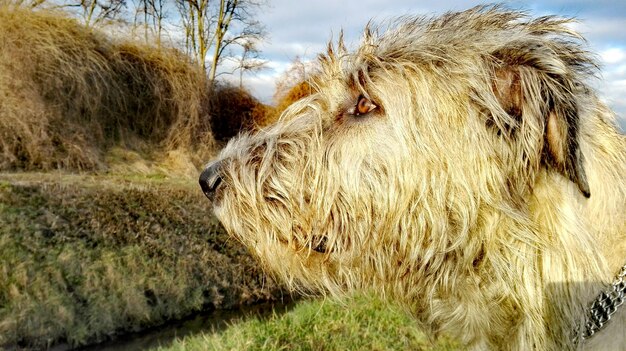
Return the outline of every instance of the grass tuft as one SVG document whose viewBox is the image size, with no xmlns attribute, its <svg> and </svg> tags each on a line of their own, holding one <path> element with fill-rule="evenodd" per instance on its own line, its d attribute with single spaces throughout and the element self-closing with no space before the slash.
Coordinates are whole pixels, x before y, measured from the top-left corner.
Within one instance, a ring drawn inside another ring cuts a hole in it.
<svg viewBox="0 0 626 351">
<path fill-rule="evenodd" d="M 332 300 L 301 301 L 291 310 L 281 315 L 274 314 L 270 319 L 255 318 L 235 323 L 221 333 L 207 333 L 183 338 L 166 347 L 161 347 L 157 351 L 234 350 L 327 350 L 416 350 L 445 351 L 462 350 L 457 344 L 444 338 L 436 342 L 431 341 L 417 328 L 414 320 L 398 308 L 379 299 L 365 296 L 357 296 L 344 303 Z"/>
</svg>

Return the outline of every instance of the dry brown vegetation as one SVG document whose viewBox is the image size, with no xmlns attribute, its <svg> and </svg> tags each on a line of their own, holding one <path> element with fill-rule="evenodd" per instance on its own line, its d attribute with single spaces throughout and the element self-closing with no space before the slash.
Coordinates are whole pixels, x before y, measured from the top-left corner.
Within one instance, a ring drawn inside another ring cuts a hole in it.
<svg viewBox="0 0 626 351">
<path fill-rule="evenodd" d="M 273 114 L 274 108 L 263 104 L 246 91 L 240 88 L 229 85 L 216 86 L 209 99 L 209 106 L 211 126 L 215 139 L 222 142 L 228 140 L 240 132 L 254 130 L 267 125 L 271 121 L 267 118 Z"/>
<path fill-rule="evenodd" d="M 308 80 L 304 80 L 297 83 L 292 87 L 287 90 L 283 95 L 278 97 L 276 106 L 275 111 L 276 118 L 289 106 L 295 102 L 301 99 L 310 95 L 314 92 L 314 88 L 309 82 Z"/>
<path fill-rule="evenodd" d="M 0 7 L 0 145 L 0 169 L 55 169 L 90 170 L 107 168 L 104 158 L 108 149 L 115 145 L 146 151 L 188 150 L 205 157 L 212 152 L 212 139 L 206 116 L 207 88 L 205 74 L 184 55 L 173 49 L 161 49 L 129 41 L 114 40 L 63 15 L 46 11 L 34 12 L 17 8 Z"/>
<path fill-rule="evenodd" d="M 293 61 L 290 66 L 278 79 L 276 85 L 276 90 L 274 96 L 276 107 L 270 119 L 275 120 L 281 115 L 284 110 L 294 102 L 314 93 L 315 89 L 315 81 L 320 75 L 320 68 L 315 61 L 303 62 L 300 58 L 296 57 Z"/>
<path fill-rule="evenodd" d="M 45 170 L 60 169 L 74 171 L 108 170 L 114 173 L 142 173 L 167 172 L 193 176 L 201 165 L 213 156 L 216 150 L 215 140 L 225 142 L 241 131 L 255 130 L 273 123 L 287 106 L 312 92 L 311 86 L 302 80 L 284 79 L 276 108 L 261 103 L 244 89 L 220 83 L 211 89 L 201 68 L 187 56 L 176 50 L 143 44 L 127 39 L 112 38 L 93 28 L 88 28 L 63 13 L 45 10 L 35 11 L 13 7 L 0 6 L 0 157 L 0 170 Z M 182 164 L 183 170 L 175 169 Z"/>
</svg>

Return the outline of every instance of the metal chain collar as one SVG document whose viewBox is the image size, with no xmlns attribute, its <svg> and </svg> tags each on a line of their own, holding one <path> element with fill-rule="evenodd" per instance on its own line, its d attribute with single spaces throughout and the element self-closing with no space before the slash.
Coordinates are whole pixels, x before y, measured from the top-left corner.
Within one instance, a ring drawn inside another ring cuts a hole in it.
<svg viewBox="0 0 626 351">
<path fill-rule="evenodd" d="M 582 332 L 582 336 L 578 333 L 581 331 L 577 328 L 577 335 L 584 340 L 589 339 L 594 336 L 595 333 L 604 328 L 618 308 L 623 305 L 626 298 L 626 266 L 625 264 L 617 275 L 610 288 L 602 292 L 593 302 L 586 317 L 586 323 Z"/>
</svg>

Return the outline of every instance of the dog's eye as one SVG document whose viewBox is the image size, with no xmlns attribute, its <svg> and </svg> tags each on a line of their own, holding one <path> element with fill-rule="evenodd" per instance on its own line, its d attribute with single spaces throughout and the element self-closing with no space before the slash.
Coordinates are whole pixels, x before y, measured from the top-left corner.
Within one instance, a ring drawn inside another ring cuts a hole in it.
<svg viewBox="0 0 626 351">
<path fill-rule="evenodd" d="M 377 107 L 373 102 L 364 96 L 362 94 L 358 99 L 356 105 L 354 109 L 354 115 L 357 116 L 365 115 L 373 110 Z"/>
</svg>

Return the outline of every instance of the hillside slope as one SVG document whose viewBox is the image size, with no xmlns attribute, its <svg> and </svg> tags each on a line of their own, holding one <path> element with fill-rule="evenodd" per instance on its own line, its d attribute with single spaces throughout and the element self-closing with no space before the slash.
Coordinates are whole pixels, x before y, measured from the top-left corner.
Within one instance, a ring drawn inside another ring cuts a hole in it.
<svg viewBox="0 0 626 351">
<path fill-rule="evenodd" d="M 127 38 L 114 38 L 94 28 L 86 27 L 65 13 L 33 10 L 0 5 L 0 137 L 0 170 L 106 170 L 108 165 L 104 158 L 111 147 L 120 146 L 142 152 L 185 150 L 204 158 L 214 147 L 207 110 L 208 88 L 204 72 L 187 56 L 175 49 L 149 45 Z"/>
</svg>

